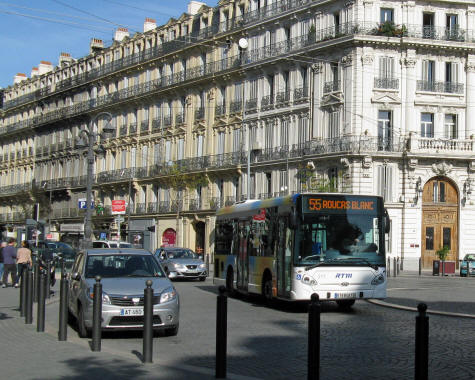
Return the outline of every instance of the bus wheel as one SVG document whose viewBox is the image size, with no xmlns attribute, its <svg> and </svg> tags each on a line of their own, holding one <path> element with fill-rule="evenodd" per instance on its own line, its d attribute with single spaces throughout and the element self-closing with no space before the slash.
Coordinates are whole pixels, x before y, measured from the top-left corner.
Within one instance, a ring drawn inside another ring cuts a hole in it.
<svg viewBox="0 0 475 380">
<path fill-rule="evenodd" d="M 271 301 L 273 297 L 272 290 L 272 277 L 268 274 L 264 276 L 263 281 L 262 290 L 262 294 L 265 300 L 267 301 Z"/>
<path fill-rule="evenodd" d="M 336 301 L 338 305 L 339 308 L 343 310 L 348 310 L 355 304 L 355 300 L 338 300 L 340 301 Z"/>
<path fill-rule="evenodd" d="M 226 277 L 226 289 L 229 296 L 232 296 L 234 293 L 234 286 L 233 271 L 232 269 L 228 269 Z"/>
</svg>

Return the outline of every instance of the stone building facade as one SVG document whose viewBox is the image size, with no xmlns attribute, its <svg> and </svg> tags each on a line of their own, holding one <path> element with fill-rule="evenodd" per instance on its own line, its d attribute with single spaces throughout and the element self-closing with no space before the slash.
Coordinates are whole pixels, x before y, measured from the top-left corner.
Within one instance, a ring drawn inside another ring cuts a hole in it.
<svg viewBox="0 0 475 380">
<path fill-rule="evenodd" d="M 91 39 L 89 55 L 75 59 L 63 52 L 56 67 L 44 60 L 28 77 L 18 73 L 12 86 L 4 89 L 0 123 L 0 224 L 11 226 L 23 224 L 34 203 L 40 203 L 40 215 L 57 234 L 79 233 L 84 211 L 78 209 L 78 200 L 85 198 L 86 156 L 77 143 L 85 128 L 95 133 L 94 194 L 96 209 L 93 219 L 95 233 L 117 234 L 121 232 L 111 211 L 112 200 L 126 200 L 129 206 L 121 226 L 139 232 L 151 227 L 151 249 L 169 242 L 212 253 L 215 209 L 248 198 L 264 198 L 306 190 L 333 191 L 383 195 L 392 221 L 391 233 L 386 237 L 389 256 L 403 258 L 405 268 L 416 268 L 420 258 L 424 267 L 431 267 L 437 249 L 447 244 L 452 261 L 474 252 L 475 204 L 471 196 L 475 178 L 475 28 L 475 5 L 472 1 L 300 0 L 223 0 L 214 8 L 192 1 L 187 12 L 159 27 L 152 18 L 145 21 L 143 33 L 129 34 L 127 29 L 119 28 L 110 47 L 97 39 Z M 99 136 L 110 115 L 116 133 Z M 182 178 L 181 185 L 170 177 Z"/>
</svg>

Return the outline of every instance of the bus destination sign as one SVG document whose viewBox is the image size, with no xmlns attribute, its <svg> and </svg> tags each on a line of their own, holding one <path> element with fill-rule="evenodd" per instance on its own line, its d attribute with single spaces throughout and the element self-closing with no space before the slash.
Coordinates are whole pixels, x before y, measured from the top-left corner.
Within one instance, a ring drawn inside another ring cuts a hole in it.
<svg viewBox="0 0 475 380">
<path fill-rule="evenodd" d="M 306 213 L 320 212 L 331 213 L 368 213 L 372 214 L 377 212 L 378 205 L 377 198 L 370 197 L 336 196 L 311 195 L 303 197 L 303 212 Z"/>
</svg>

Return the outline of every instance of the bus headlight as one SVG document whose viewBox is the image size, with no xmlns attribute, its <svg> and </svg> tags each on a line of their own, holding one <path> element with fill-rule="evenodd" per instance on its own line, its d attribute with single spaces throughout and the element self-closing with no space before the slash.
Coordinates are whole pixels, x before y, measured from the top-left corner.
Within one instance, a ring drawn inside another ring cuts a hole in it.
<svg viewBox="0 0 475 380">
<path fill-rule="evenodd" d="M 317 281 L 313 278 L 307 275 L 304 275 L 301 280 L 302 283 L 306 285 L 312 286 L 317 284 Z"/>
<path fill-rule="evenodd" d="M 379 285 L 383 283 L 384 283 L 385 279 L 383 274 L 380 274 L 376 276 L 371 282 L 372 285 Z"/>
</svg>

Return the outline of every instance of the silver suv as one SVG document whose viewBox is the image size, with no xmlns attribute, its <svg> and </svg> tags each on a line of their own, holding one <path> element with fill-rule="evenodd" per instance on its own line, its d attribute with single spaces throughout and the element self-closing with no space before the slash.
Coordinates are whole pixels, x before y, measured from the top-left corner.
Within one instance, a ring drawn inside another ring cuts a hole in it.
<svg viewBox="0 0 475 380">
<path fill-rule="evenodd" d="M 96 276 L 101 276 L 101 280 L 103 292 L 102 301 L 102 329 L 143 329 L 143 301 L 146 280 L 153 280 L 153 326 L 155 330 L 164 330 L 166 335 L 177 335 L 179 326 L 179 295 L 154 256 L 148 251 L 140 249 L 107 248 L 109 249 L 91 249 L 77 253 L 70 276 L 69 301 L 69 311 L 77 320 L 78 332 L 81 337 L 89 337 L 92 327 L 93 288 Z"/>
</svg>

